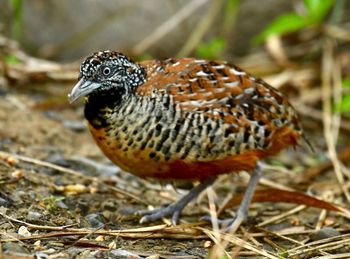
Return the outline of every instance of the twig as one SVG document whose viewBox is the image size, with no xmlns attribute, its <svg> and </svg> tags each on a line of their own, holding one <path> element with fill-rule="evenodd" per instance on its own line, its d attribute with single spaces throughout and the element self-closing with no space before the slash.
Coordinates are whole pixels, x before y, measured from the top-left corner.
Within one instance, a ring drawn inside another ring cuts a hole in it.
<svg viewBox="0 0 350 259">
<path fill-rule="evenodd" d="M 323 104 L 323 111 L 324 133 L 326 141 L 328 148 L 328 152 L 333 165 L 336 177 L 341 188 L 346 198 L 350 203 L 350 195 L 349 191 L 344 187 L 345 180 L 342 171 L 341 163 L 338 159 L 335 146 L 340 122 L 340 118 L 339 114 L 332 115 L 331 96 L 332 98 L 331 86 L 332 72 L 335 73 L 333 69 L 339 69 L 338 62 L 333 62 L 333 43 L 330 39 L 326 39 L 324 47 L 324 51 L 322 63 L 322 82 Z M 335 86 L 338 82 L 334 82 Z"/>
<path fill-rule="evenodd" d="M 26 226 L 31 229 L 39 230 L 58 231 L 60 232 L 53 233 L 33 235 L 30 237 L 24 237 L 5 239 L 0 240 L 0 242 L 5 242 L 25 240 L 32 240 L 46 238 L 65 236 L 72 236 L 74 235 L 83 236 L 95 234 L 96 235 L 101 235 L 114 236 L 128 238 L 162 238 L 185 239 L 205 239 L 207 236 L 201 235 L 198 229 L 199 224 L 185 224 L 177 226 L 169 226 L 165 224 L 147 227 L 138 228 L 121 230 L 88 229 L 80 228 L 72 228 L 65 226 L 58 227 L 48 226 L 44 226 L 28 223 L 24 221 L 19 220 L 6 215 L 0 212 L 0 215 L 10 221 L 18 223 Z"/>
<path fill-rule="evenodd" d="M 316 258 L 318 259 L 346 259 L 350 258 L 350 253 L 344 253 L 340 254 L 330 255 L 320 256 Z"/>
<path fill-rule="evenodd" d="M 235 245 L 242 247 L 246 249 L 254 252 L 267 258 L 276 259 L 278 259 L 278 257 L 276 257 L 270 253 L 251 244 L 244 240 L 237 237 L 233 235 L 227 234 L 222 234 L 221 240 L 222 239 L 226 240 Z M 200 228 L 204 233 L 208 235 L 214 242 L 218 242 L 217 241 L 214 236 L 212 231 L 207 229 L 201 228 Z"/>
<path fill-rule="evenodd" d="M 301 242 L 291 238 L 287 237 L 283 234 L 281 234 L 277 232 L 271 232 L 263 228 L 258 228 L 264 232 L 268 235 L 269 235 L 281 238 L 282 239 L 286 240 L 294 244 L 301 245 L 303 245 L 303 243 L 301 243 Z"/>
<path fill-rule="evenodd" d="M 19 223 L 26 226 L 30 228 L 33 228 L 39 230 L 51 230 L 58 231 L 65 230 L 70 226 L 51 227 L 53 226 L 44 226 L 33 224 L 23 221 L 16 219 L 5 214 L 1 212 L 0 211 L 0 215 L 5 218 L 13 222 Z"/>
<path fill-rule="evenodd" d="M 181 49 L 176 55 L 176 56 L 181 57 L 189 55 L 198 45 L 205 34 L 210 28 L 215 19 L 219 13 L 225 1 L 221 0 L 217 0 L 215 1 L 211 1 L 211 5 L 208 10 L 206 14 L 206 15 L 203 16 L 201 20 L 194 29 L 191 35 L 185 43 Z"/>
<path fill-rule="evenodd" d="M 208 187 L 207 189 L 207 193 L 208 199 L 210 216 L 213 230 L 213 232 L 216 238 L 219 240 L 220 236 L 218 220 L 218 216 L 214 200 L 215 195 L 212 187 Z"/>
<path fill-rule="evenodd" d="M 142 53 L 148 49 L 156 42 L 167 34 L 184 20 L 197 10 L 201 6 L 205 4 L 209 0 L 192 0 L 187 4 L 180 9 L 177 13 L 172 16 L 157 28 L 148 36 L 140 42 L 134 47 L 132 52 L 136 55 L 138 55 Z"/>
<path fill-rule="evenodd" d="M 309 243 L 308 244 L 293 248 L 285 252 L 291 257 L 296 256 L 302 254 L 308 254 L 313 251 L 318 250 L 319 250 L 337 245 L 345 245 L 345 244 L 349 245 L 350 243 L 350 238 L 348 238 L 350 234 L 347 234 L 339 236 L 324 239 Z M 337 240 L 340 239 L 343 238 L 342 240 Z"/>
<path fill-rule="evenodd" d="M 277 64 L 283 67 L 292 67 L 296 65 L 291 61 L 289 59 L 283 46 L 283 43 L 281 39 L 281 36 L 273 35 L 269 37 L 268 37 L 265 44 L 266 48 Z"/>
<path fill-rule="evenodd" d="M 325 26 L 325 32 L 327 35 L 336 39 L 347 41 L 350 41 L 350 34 L 349 30 L 346 30 L 341 28 L 337 26 L 336 26 L 329 25 Z"/>
<path fill-rule="evenodd" d="M 273 222 L 278 221 L 285 218 L 302 210 L 306 208 L 306 206 L 304 205 L 300 205 L 288 211 L 274 217 L 269 218 L 269 219 L 262 222 L 257 225 L 260 227 L 261 227 L 269 224 Z"/>
</svg>

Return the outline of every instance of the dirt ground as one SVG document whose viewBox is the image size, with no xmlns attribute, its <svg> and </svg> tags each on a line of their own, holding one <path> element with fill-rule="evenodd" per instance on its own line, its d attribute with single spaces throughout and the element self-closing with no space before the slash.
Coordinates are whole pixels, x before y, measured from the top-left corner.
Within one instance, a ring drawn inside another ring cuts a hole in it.
<svg viewBox="0 0 350 259">
<path fill-rule="evenodd" d="M 306 132 L 316 151 L 312 152 L 306 147 L 288 150 L 265 162 L 270 165 L 259 188 L 265 196 L 265 202 L 253 202 L 249 212 L 249 218 L 235 235 L 218 235 L 208 223 L 199 220 L 208 213 L 208 200 L 205 192 L 196 203 L 190 204 L 185 210 L 178 226 L 170 226 L 168 221 L 139 225 L 136 211 L 167 204 L 184 194 L 186 190 L 172 188 L 169 184 L 160 185 L 156 182 L 145 181 L 122 171 L 108 162 L 94 143 L 85 126 L 82 104 L 72 106 L 68 104 L 66 97 L 74 82 L 66 83 L 48 82 L 44 83 L 23 83 L 13 86 L 4 84 L 0 86 L 0 219 L 1 246 L 0 253 L 4 258 L 194 258 L 207 257 L 217 252 L 217 248 L 226 248 L 221 257 L 258 258 L 307 258 L 337 254 L 350 254 L 350 224 L 348 211 L 336 212 L 319 204 L 312 205 L 305 197 L 298 200 L 287 195 L 282 202 L 274 201 L 273 196 L 282 194 L 265 188 L 287 188 L 312 195 L 345 208 L 349 206 L 340 188 L 334 171 L 327 160 L 326 146 L 321 127 L 321 122 L 306 116 L 302 117 Z M 247 174 L 222 176 L 214 186 L 215 200 L 219 207 L 231 197 L 243 192 L 247 181 Z M 342 154 L 347 159 L 348 140 L 346 131 L 341 131 L 339 143 L 345 143 L 339 150 L 345 150 Z M 236 207 L 232 206 L 222 213 L 221 218 L 230 217 Z"/>
</svg>

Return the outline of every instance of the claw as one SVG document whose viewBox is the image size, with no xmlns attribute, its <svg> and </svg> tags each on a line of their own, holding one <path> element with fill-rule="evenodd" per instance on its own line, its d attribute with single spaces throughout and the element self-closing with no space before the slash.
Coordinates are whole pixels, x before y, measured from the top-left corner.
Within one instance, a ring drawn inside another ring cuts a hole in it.
<svg viewBox="0 0 350 259">
<path fill-rule="evenodd" d="M 140 220 L 140 224 L 158 220 L 162 219 L 160 218 L 171 216 L 171 221 L 173 225 L 176 225 L 178 221 L 180 215 L 185 206 L 192 200 L 200 193 L 215 181 L 215 177 L 206 180 L 202 182 L 194 188 L 187 194 L 179 200 L 163 208 L 159 208 L 149 211 L 146 210 L 140 211 L 136 214 L 143 216 Z"/>
</svg>

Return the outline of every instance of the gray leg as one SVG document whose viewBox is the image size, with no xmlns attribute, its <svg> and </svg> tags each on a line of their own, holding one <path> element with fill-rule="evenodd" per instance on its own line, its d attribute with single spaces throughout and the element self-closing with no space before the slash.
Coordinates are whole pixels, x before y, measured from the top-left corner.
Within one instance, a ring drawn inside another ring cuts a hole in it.
<svg viewBox="0 0 350 259">
<path fill-rule="evenodd" d="M 216 179 L 216 177 L 212 177 L 202 182 L 198 185 L 191 189 L 188 194 L 187 194 L 183 197 L 182 198 L 166 207 L 157 209 L 150 211 L 142 211 L 138 212 L 143 216 L 140 221 L 140 223 L 143 223 L 155 221 L 167 216 L 172 216 L 171 220 L 173 225 L 176 225 L 177 222 L 180 214 L 183 209 L 189 202 L 195 198 L 205 189 L 209 186 L 213 184 Z"/>
<path fill-rule="evenodd" d="M 245 219 L 247 218 L 248 212 L 248 208 L 250 204 L 256 187 L 262 174 L 262 165 L 259 163 L 257 163 L 256 167 L 250 177 L 250 179 L 245 192 L 243 198 L 234 218 L 230 219 L 218 220 L 218 223 L 222 226 L 227 229 L 228 232 L 234 233 Z M 211 217 L 209 216 L 204 216 L 201 220 L 208 221 L 212 221 Z"/>
<path fill-rule="evenodd" d="M 262 165 L 258 162 L 251 176 L 247 187 L 240 205 L 236 213 L 236 217 L 232 220 L 228 226 L 228 230 L 233 233 L 236 231 L 243 221 L 247 219 L 248 213 L 248 209 L 255 191 L 257 185 L 262 175 Z"/>
</svg>

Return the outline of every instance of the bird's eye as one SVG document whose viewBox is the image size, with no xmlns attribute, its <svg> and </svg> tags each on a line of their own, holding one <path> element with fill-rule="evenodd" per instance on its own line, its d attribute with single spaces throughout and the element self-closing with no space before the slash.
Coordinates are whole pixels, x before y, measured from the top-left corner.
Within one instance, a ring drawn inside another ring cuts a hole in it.
<svg viewBox="0 0 350 259">
<path fill-rule="evenodd" d="M 109 67 L 105 67 L 102 72 L 103 72 L 104 75 L 107 76 L 110 74 L 111 70 Z"/>
</svg>

